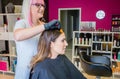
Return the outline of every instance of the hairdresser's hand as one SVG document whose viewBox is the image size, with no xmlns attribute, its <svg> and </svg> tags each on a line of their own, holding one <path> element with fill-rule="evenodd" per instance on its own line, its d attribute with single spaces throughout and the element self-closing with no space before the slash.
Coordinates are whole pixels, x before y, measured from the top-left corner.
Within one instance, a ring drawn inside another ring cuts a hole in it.
<svg viewBox="0 0 120 79">
<path fill-rule="evenodd" d="M 57 20 L 53 20 L 49 22 L 45 24 L 44 23 L 45 30 L 54 29 L 60 29 L 61 27 L 61 25 L 59 21 Z"/>
</svg>

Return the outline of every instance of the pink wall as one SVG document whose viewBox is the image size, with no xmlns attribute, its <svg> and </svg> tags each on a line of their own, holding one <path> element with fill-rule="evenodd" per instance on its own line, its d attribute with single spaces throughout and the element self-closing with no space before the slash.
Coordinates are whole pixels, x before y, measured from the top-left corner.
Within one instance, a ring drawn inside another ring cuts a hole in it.
<svg viewBox="0 0 120 79">
<path fill-rule="evenodd" d="M 58 8 L 81 8 L 81 21 L 96 21 L 96 26 L 97 30 L 99 28 L 111 29 L 111 18 L 112 14 L 120 14 L 120 0 L 49 0 L 49 20 L 56 19 L 58 19 Z M 104 19 L 100 20 L 96 18 L 96 11 L 98 11 L 99 10 L 104 10 L 106 13 L 106 15 Z"/>
</svg>

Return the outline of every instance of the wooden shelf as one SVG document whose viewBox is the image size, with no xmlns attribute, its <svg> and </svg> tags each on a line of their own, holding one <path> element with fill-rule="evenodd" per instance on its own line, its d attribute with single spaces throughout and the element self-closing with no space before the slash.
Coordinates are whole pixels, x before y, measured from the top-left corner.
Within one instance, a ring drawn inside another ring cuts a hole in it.
<svg viewBox="0 0 120 79">
<path fill-rule="evenodd" d="M 5 47 L 6 45 L 8 49 L 7 49 L 8 53 L 7 51 L 8 54 L 0 54 L 0 60 L 3 61 L 7 61 L 8 63 L 8 71 L 4 71 L 0 70 L 0 72 L 2 72 L 4 74 L 8 73 L 13 74 L 14 74 L 15 70 L 15 66 L 17 61 L 16 51 L 15 47 L 16 47 L 13 34 L 13 29 L 17 20 L 19 19 L 17 18 L 21 18 L 21 13 L 4 13 L 2 14 L 1 12 L 0 17 L 0 27 L 2 27 L 2 30 L 0 32 L 0 40 L 2 41 L 6 41 L 8 42 L 4 44 L 6 44 Z M 4 32 L 4 26 L 2 25 L 6 24 L 7 21 L 7 32 Z M 4 49 L 5 51 L 6 49 L 7 48 Z M 0 50 L 0 51 L 4 51 L 2 50 Z"/>
</svg>

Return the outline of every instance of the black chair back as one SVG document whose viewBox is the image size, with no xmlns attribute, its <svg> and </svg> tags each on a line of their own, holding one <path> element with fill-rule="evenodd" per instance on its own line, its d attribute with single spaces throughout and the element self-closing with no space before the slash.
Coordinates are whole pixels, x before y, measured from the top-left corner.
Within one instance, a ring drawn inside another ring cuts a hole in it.
<svg viewBox="0 0 120 79">
<path fill-rule="evenodd" d="M 110 62 L 110 59 L 104 56 L 93 56 L 93 57 L 86 54 L 86 52 L 80 52 L 79 54 L 81 66 L 82 68 L 87 74 L 95 76 L 103 76 L 107 77 L 112 76 L 112 70 L 109 63 L 108 64 L 105 62 Z M 94 61 L 95 59 L 95 63 Z M 101 62 L 102 61 L 104 62 Z"/>
</svg>

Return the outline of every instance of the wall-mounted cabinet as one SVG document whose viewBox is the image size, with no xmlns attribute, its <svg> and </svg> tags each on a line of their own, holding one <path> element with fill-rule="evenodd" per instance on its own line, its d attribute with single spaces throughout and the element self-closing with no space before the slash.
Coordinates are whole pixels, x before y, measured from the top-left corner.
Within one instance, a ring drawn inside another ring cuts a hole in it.
<svg viewBox="0 0 120 79">
<path fill-rule="evenodd" d="M 114 32 L 113 37 L 114 37 L 113 42 L 112 50 L 113 48 L 112 53 L 113 51 L 112 56 L 112 57 L 114 61 L 119 61 L 120 63 L 120 33 L 116 32 Z"/>
<path fill-rule="evenodd" d="M 120 32 L 120 15 L 112 15 L 112 31 L 115 32 Z"/>
</svg>

